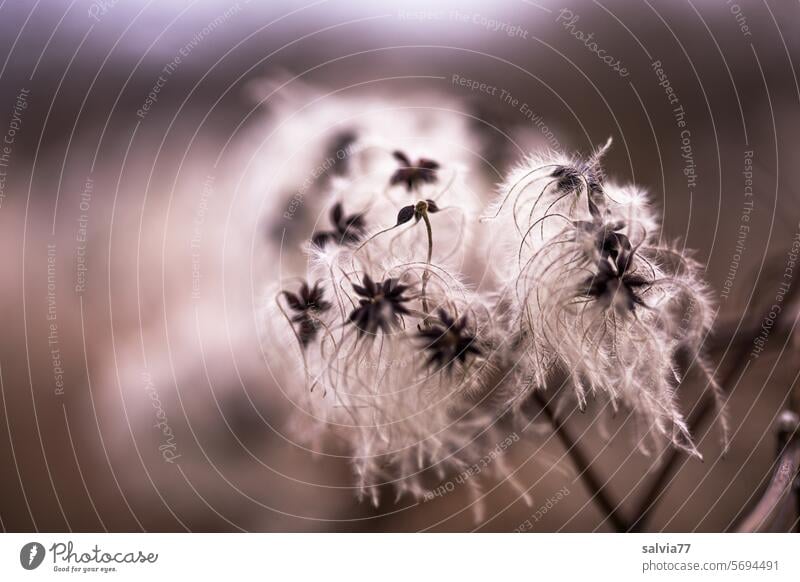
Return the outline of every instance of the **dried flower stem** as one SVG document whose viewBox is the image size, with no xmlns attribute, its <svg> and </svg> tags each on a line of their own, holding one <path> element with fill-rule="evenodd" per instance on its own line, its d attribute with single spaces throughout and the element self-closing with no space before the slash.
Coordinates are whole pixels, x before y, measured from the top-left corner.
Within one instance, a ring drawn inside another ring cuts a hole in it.
<svg viewBox="0 0 800 582">
<path fill-rule="evenodd" d="M 620 514 L 619 505 L 612 500 L 605 489 L 600 479 L 593 470 L 589 461 L 570 433 L 563 421 L 557 418 L 546 400 L 539 391 L 533 391 L 533 398 L 539 406 L 546 417 L 553 427 L 555 432 L 578 471 L 578 475 L 592 495 L 591 499 L 595 500 L 609 521 L 617 532 L 625 532 L 629 527 L 626 519 Z"/>
<path fill-rule="evenodd" d="M 660 499 L 663 492 L 670 483 L 672 474 L 681 455 L 677 450 L 670 449 L 667 459 L 653 478 L 650 488 L 643 497 L 636 518 L 629 531 L 636 532 L 645 531 L 646 524 L 651 514 Z M 716 408 L 712 397 L 707 397 L 691 412 L 687 423 L 691 432 L 695 433 L 702 424 L 706 416 Z"/>
<path fill-rule="evenodd" d="M 426 317 L 423 323 L 427 326 L 427 316 L 430 315 L 430 311 L 426 294 L 427 284 L 430 277 L 430 266 L 432 258 L 433 246 L 433 239 L 431 222 L 427 210 L 427 203 L 424 208 L 420 213 L 425 224 L 428 244 L 427 249 L 426 266 L 422 275 L 421 298 L 423 310 L 426 315 Z"/>
<path fill-rule="evenodd" d="M 778 454 L 771 477 L 764 494 L 749 513 L 745 516 L 736 528 L 738 532 L 791 531 L 796 528 L 798 522 L 793 520 L 797 517 L 796 500 L 792 497 L 796 494 L 797 480 L 800 473 L 800 416 L 786 409 L 779 419 Z"/>
</svg>

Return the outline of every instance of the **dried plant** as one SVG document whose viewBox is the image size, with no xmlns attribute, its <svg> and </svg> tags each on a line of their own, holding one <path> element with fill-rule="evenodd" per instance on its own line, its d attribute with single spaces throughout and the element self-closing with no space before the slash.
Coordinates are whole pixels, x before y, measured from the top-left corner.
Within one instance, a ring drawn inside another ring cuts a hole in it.
<svg viewBox="0 0 800 582">
<path fill-rule="evenodd" d="M 319 323 L 319 316 L 330 308 L 331 304 L 323 299 L 324 294 L 318 283 L 313 288 L 309 288 L 308 284 L 304 282 L 297 294 L 285 291 L 283 293 L 289 308 L 296 314 L 291 317 L 291 321 L 298 324 L 297 332 L 301 343 L 304 347 L 315 340 L 320 327 Z"/>
<path fill-rule="evenodd" d="M 298 294 L 290 292 L 291 278 L 286 278 L 266 296 L 273 298 L 264 309 L 264 343 L 276 361 L 273 370 L 278 385 L 295 406 L 291 437 L 318 452 L 344 447 L 353 460 L 359 493 L 378 504 L 384 487 L 421 498 L 432 482 L 470 466 L 503 437 L 500 427 L 510 409 L 523 416 L 559 374 L 568 376 L 573 400 L 582 410 L 593 397 L 633 412 L 640 430 L 634 437 L 642 450 L 665 443 L 699 457 L 680 405 L 678 390 L 685 372 L 678 357 L 687 354 L 702 373 L 720 408 L 723 397 L 701 350 L 715 313 L 698 264 L 679 247 L 664 245 L 657 238 L 659 217 L 643 191 L 607 181 L 601 163 L 610 141 L 584 159 L 549 152 L 529 157 L 509 174 L 482 222 L 477 199 L 461 194 L 468 176 L 462 163 L 449 160 L 446 151 L 418 157 L 418 162 L 367 130 L 349 135 L 357 153 L 328 186 L 329 194 L 313 204 L 316 213 L 329 216 L 331 226 L 316 230 L 298 250 L 307 252 L 306 279 Z M 495 276 L 478 291 L 462 272 L 465 264 L 491 265 Z M 526 488 L 507 476 L 527 501 Z M 479 500 L 478 478 L 468 483 Z M 546 409 L 558 432 L 563 428 Z"/>
<path fill-rule="evenodd" d="M 658 221 L 641 191 L 622 188 L 605 182 L 599 162 L 610 141 L 584 162 L 559 156 L 530 158 L 501 188 L 501 196 L 490 216 L 495 226 L 498 263 L 505 267 L 501 274 L 512 309 L 508 323 L 517 331 L 526 361 L 520 371 L 529 382 L 520 382 L 519 398 L 524 400 L 531 391 L 545 388 L 555 371 L 569 375 L 577 404 L 584 409 L 588 395 L 607 397 L 615 409 L 621 404 L 635 413 L 640 425 L 639 446 L 647 452 L 646 435 L 657 442 L 660 437 L 699 457 L 679 407 L 676 391 L 683 378 L 677 362 L 678 351 L 686 348 L 703 363 L 700 347 L 711 324 L 713 311 L 705 285 L 700 278 L 698 266 L 687 254 L 655 242 L 653 228 Z M 721 393 L 711 374 L 706 377 L 714 395 Z"/>
<path fill-rule="evenodd" d="M 295 421 L 291 427 L 292 436 L 320 451 L 328 450 L 334 434 L 348 444 L 358 478 L 357 489 L 377 504 L 380 487 L 393 484 L 399 493 L 407 491 L 421 497 L 425 492 L 425 474 L 442 475 L 463 470 L 475 461 L 492 431 L 487 429 L 496 420 L 493 410 L 472 406 L 469 396 L 484 389 L 483 383 L 490 374 L 493 365 L 473 343 L 478 340 L 466 333 L 467 324 L 492 342 L 489 312 L 476 296 L 434 264 L 427 297 L 439 315 L 426 316 L 421 307 L 420 289 L 426 265 L 399 264 L 383 269 L 345 249 L 331 259 L 330 255 L 319 255 L 312 270 L 326 288 L 333 289 L 333 308 L 318 314 L 321 333 L 313 342 L 302 342 L 295 350 L 283 340 L 291 320 L 268 312 L 267 319 L 270 352 L 283 357 L 292 367 L 275 366 L 276 370 L 285 370 L 278 382 L 296 407 Z M 428 338 L 437 335 L 428 345 L 429 358 L 420 348 L 421 337 Z M 278 307 L 282 308 L 287 295 L 277 294 Z M 429 364 L 434 360 L 441 365 L 433 368 Z M 458 323 L 448 314 L 458 314 Z M 377 283 L 368 272 L 376 273 Z"/>
<path fill-rule="evenodd" d="M 437 170 L 441 167 L 436 161 L 420 158 L 416 164 L 412 164 L 409 158 L 401 151 L 396 151 L 392 154 L 400 162 L 401 166 L 390 178 L 391 185 L 404 184 L 409 192 L 419 189 L 421 185 L 428 183 L 433 183 L 437 181 Z"/>
<path fill-rule="evenodd" d="M 330 214 L 331 230 L 326 230 L 315 232 L 311 238 L 311 242 L 316 245 L 321 247 L 330 242 L 338 244 L 350 244 L 358 242 L 363 235 L 366 227 L 365 221 L 363 215 L 359 213 L 349 215 L 345 215 L 342 204 L 343 203 L 339 202 L 332 207 Z"/>
</svg>

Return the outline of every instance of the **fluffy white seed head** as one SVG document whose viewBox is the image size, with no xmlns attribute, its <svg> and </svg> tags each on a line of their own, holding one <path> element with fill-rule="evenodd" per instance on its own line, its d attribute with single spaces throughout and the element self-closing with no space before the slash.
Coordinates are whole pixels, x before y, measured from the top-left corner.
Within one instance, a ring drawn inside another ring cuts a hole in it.
<svg viewBox="0 0 800 582">
<path fill-rule="evenodd" d="M 425 107 L 390 97 L 320 93 L 318 89 L 303 86 L 299 100 L 274 103 L 262 171 L 255 173 L 257 188 L 269 200 L 277 190 L 293 193 L 294 207 L 288 219 L 283 202 L 265 203 L 267 220 L 283 221 L 282 247 L 273 246 L 266 254 L 280 252 L 282 269 L 265 294 L 263 338 L 276 384 L 294 409 L 286 429 L 293 440 L 318 453 L 350 455 L 354 464 L 357 491 L 377 504 L 383 487 L 423 497 L 430 480 L 465 470 L 498 440 L 496 428 L 510 406 L 527 401 L 532 390 L 546 388 L 555 378 L 566 377 L 581 408 L 593 397 L 630 410 L 637 422 L 640 447 L 667 442 L 698 455 L 677 402 L 685 359 L 697 364 L 715 395 L 721 394 L 701 353 L 714 313 L 699 265 L 680 248 L 661 241 L 659 216 L 644 190 L 606 180 L 600 162 L 611 140 L 584 159 L 551 152 L 530 156 L 508 175 L 492 208 L 482 212 L 480 174 L 474 170 L 479 143 L 453 103 Z M 296 152 L 301 165 L 286 164 L 286 153 Z M 495 276 L 478 280 L 489 267 Z"/>
<path fill-rule="evenodd" d="M 502 265 L 511 320 L 523 347 L 519 398 L 524 399 L 530 390 L 544 387 L 556 375 L 566 375 L 571 381 L 578 404 L 584 408 L 588 395 L 608 398 L 615 409 L 619 403 L 634 412 L 641 428 L 640 443 L 645 449 L 646 436 L 663 439 L 698 455 L 677 403 L 676 391 L 681 379 L 677 358 L 681 349 L 700 359 L 700 349 L 714 314 L 696 263 L 675 248 L 659 245 L 655 235 L 658 219 L 644 192 L 634 187 L 618 187 L 605 181 L 599 165 L 603 147 L 585 162 L 558 156 L 531 157 L 511 174 L 490 217 L 500 224 L 494 231 L 496 263 Z M 709 375 L 710 386 L 717 393 L 717 386 Z"/>
<path fill-rule="evenodd" d="M 298 323 L 291 321 L 292 310 L 282 293 L 275 294 L 273 306 L 265 308 L 265 344 L 276 359 L 275 371 L 278 383 L 295 410 L 289 430 L 293 439 L 316 451 L 329 452 L 340 442 L 353 460 L 359 491 L 377 503 L 379 489 L 386 484 L 422 497 L 426 474 L 458 472 L 472 463 L 487 430 L 497 420 L 495 410 L 480 401 L 492 372 L 496 339 L 490 313 L 483 301 L 439 265 L 416 261 L 395 263 L 375 259 L 376 253 L 340 249 L 315 254 L 308 277 L 324 290 L 325 310 L 315 314 L 316 336 L 305 344 L 297 333 Z M 371 319 L 353 317 L 366 298 L 356 290 L 366 288 L 365 275 L 378 287 L 390 280 L 403 287 L 403 313 L 394 318 L 391 304 L 378 302 L 369 317 L 377 318 L 379 329 L 370 329 Z M 443 359 L 431 361 L 436 351 L 422 331 L 443 330 L 446 347 L 451 330 L 475 339 L 462 361 L 457 351 L 445 351 Z M 422 288 L 427 272 L 424 299 L 431 317 L 424 317 Z M 447 317 L 464 324 L 447 326 Z"/>
</svg>

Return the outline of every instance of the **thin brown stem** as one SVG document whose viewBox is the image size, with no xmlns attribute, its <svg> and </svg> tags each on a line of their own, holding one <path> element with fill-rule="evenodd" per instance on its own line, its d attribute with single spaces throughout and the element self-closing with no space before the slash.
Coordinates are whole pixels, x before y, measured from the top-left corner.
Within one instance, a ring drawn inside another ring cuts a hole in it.
<svg viewBox="0 0 800 582">
<path fill-rule="evenodd" d="M 638 532 L 644 531 L 648 520 L 666 488 L 669 484 L 674 471 L 681 456 L 680 452 L 676 449 L 670 449 L 666 460 L 653 478 L 650 486 L 643 498 L 642 502 L 637 513 L 637 518 L 631 526 L 629 531 Z M 713 398 L 707 397 L 693 410 L 688 419 L 688 425 L 692 433 L 699 429 L 708 414 L 715 408 Z"/>
<path fill-rule="evenodd" d="M 553 412 L 548 402 L 538 391 L 534 391 L 533 398 L 541 409 L 545 416 L 554 428 L 555 433 L 578 471 L 578 476 L 592 495 L 591 499 L 594 500 L 617 532 L 624 532 L 629 528 L 627 520 L 621 515 L 618 504 L 613 501 L 582 450 L 578 445 L 566 426 Z"/>
<path fill-rule="evenodd" d="M 770 480 L 763 495 L 749 512 L 740 522 L 736 528 L 738 532 L 791 531 L 796 525 L 795 521 L 797 517 L 796 494 L 797 481 L 800 469 L 800 418 L 794 413 L 787 410 L 781 415 L 778 438 L 779 442 L 778 454 Z"/>
<path fill-rule="evenodd" d="M 422 210 L 421 215 L 426 227 L 428 245 L 427 249 L 426 266 L 422 276 L 421 298 L 423 309 L 426 315 L 430 315 L 430 311 L 426 293 L 427 284 L 430 277 L 430 266 L 432 258 L 433 246 L 433 241 L 432 228 L 427 210 Z M 427 316 L 424 323 L 427 323 Z"/>
</svg>

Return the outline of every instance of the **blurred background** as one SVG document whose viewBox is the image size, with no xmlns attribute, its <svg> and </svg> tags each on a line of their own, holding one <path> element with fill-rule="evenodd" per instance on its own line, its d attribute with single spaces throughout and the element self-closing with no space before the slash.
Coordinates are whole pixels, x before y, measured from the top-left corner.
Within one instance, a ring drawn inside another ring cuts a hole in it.
<svg viewBox="0 0 800 582">
<path fill-rule="evenodd" d="M 751 359 L 754 333 L 779 291 L 800 223 L 797 154 L 800 96 L 795 64 L 800 55 L 800 6 L 797 2 L 740 0 L 464 1 L 189 2 L 13 0 L 0 3 L 0 238 L 2 245 L 0 368 L 0 524 L 4 531 L 515 531 L 608 531 L 614 529 L 585 486 L 562 441 L 533 428 L 505 452 L 505 460 L 534 498 L 529 507 L 508 484 L 484 475 L 485 516 L 476 522 L 464 487 L 430 501 L 386 498 L 377 509 L 356 499 L 347 458 L 313 455 L 284 436 L 288 405 L 275 388 L 258 336 L 258 288 L 276 274 L 276 257 L 263 250 L 277 232 L 268 210 L 287 206 L 294 192 L 271 187 L 272 171 L 290 172 L 306 152 L 302 140 L 283 143 L 279 126 L 300 111 L 308 124 L 332 93 L 357 116 L 358 96 L 376 95 L 441 110 L 468 126 L 481 145 L 474 158 L 478 195 L 491 199 L 493 184 L 529 150 L 544 147 L 584 153 L 613 136 L 606 172 L 649 190 L 663 213 L 662 237 L 695 250 L 720 311 L 708 354 L 728 392 L 732 442 L 722 457 L 718 428 L 707 420 L 694 427 L 705 462 L 680 457 L 662 474 L 668 451 L 646 456 L 635 450 L 622 417 L 600 427 L 592 414 L 570 416 L 568 426 L 608 493 L 631 522 L 642 512 L 642 499 L 656 499 L 638 527 L 654 531 L 722 531 L 733 529 L 766 488 L 776 459 L 776 417 L 789 405 L 800 367 L 792 331 L 797 312 L 789 298 L 762 354 Z M 680 402 L 688 415 L 699 406 L 699 387 L 685 381 Z M 318 134 L 339 139 L 326 125 Z M 652 498 L 654 479 L 664 488 Z"/>
</svg>

